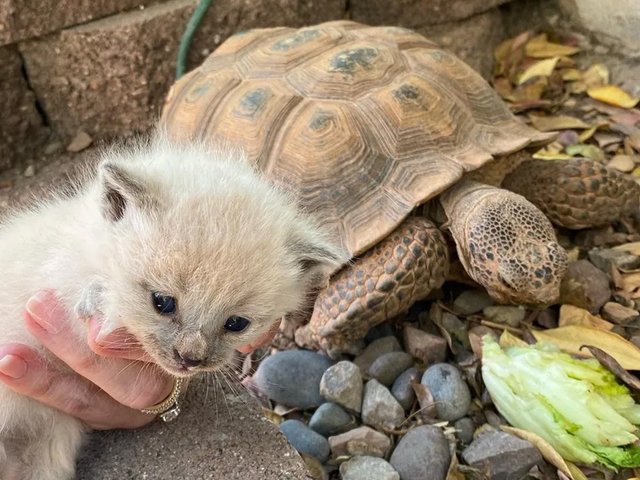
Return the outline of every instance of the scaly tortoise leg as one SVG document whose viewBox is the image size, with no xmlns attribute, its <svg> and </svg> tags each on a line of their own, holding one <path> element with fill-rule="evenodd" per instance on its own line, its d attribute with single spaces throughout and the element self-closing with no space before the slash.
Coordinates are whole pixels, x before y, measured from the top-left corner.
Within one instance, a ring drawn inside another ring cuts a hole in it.
<svg viewBox="0 0 640 480">
<path fill-rule="evenodd" d="M 512 192 L 470 180 L 464 179 L 441 195 L 440 200 L 448 219 L 448 226 L 457 246 L 458 255 L 468 274 L 477 282 L 487 289 L 488 293 L 499 302 L 539 307 L 553 303 L 558 299 L 560 283 L 567 267 L 567 254 L 557 242 L 552 225 L 544 214 L 523 197 Z"/>
<path fill-rule="evenodd" d="M 503 188 L 513 191 L 525 197 L 546 214 L 554 224 L 571 229 L 592 228 L 612 223 L 627 215 L 631 215 L 640 208 L 640 186 L 629 176 L 587 159 L 578 159 L 562 161 L 552 161 L 531 159 L 523 162 L 504 178 L 502 184 Z"/>
<path fill-rule="evenodd" d="M 312 347 L 319 347 L 333 355 L 350 350 L 350 346 L 364 337 L 370 328 L 407 310 L 415 302 L 427 296 L 430 292 L 443 284 L 449 268 L 448 249 L 444 236 L 438 228 L 426 218 L 410 217 L 405 221 L 385 239 L 333 276 L 328 287 L 318 295 L 311 319 L 308 324 L 296 331 L 296 344 Z"/>
</svg>

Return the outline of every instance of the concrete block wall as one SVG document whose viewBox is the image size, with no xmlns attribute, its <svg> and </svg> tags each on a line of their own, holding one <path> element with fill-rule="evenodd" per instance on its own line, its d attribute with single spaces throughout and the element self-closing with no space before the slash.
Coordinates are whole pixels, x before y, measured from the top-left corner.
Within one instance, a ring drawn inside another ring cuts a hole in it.
<svg viewBox="0 0 640 480">
<path fill-rule="evenodd" d="M 157 117 L 166 92 L 173 81 L 178 43 L 198 0 L 0 0 L 0 63 L 2 83 L 0 87 L 0 107 L 12 114 L 0 117 L 0 169 L 6 168 L 42 143 L 50 133 L 67 143 L 81 129 L 96 139 L 125 136 L 149 130 Z M 499 5 L 511 0 L 297 0 L 215 0 L 199 28 L 190 52 L 189 65 L 193 68 L 231 34 L 248 28 L 286 25 L 295 27 L 344 18 L 371 24 L 392 24 L 414 28 L 450 49 L 487 76 L 491 73 L 491 51 L 505 37 Z"/>
</svg>

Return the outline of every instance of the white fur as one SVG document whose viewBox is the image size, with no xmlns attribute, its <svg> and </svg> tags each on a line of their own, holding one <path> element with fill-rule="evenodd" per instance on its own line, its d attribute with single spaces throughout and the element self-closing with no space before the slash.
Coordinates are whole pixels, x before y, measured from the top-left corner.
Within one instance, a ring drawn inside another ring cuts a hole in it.
<svg viewBox="0 0 640 480">
<path fill-rule="evenodd" d="M 136 335 L 157 362 L 171 370 L 170 350 L 177 342 L 208 351 L 212 359 L 211 370 L 227 362 L 235 348 L 259 337 L 281 316 L 300 308 L 315 277 L 328 275 L 347 259 L 344 253 L 327 240 L 307 217 L 300 213 L 291 197 L 266 182 L 235 152 L 212 149 L 203 144 L 174 145 L 160 132 L 149 144 L 141 143 L 130 149 L 116 148 L 104 154 L 103 162 L 117 165 L 144 188 L 143 203 L 129 202 L 122 218 L 114 223 L 102 213 L 105 173 L 103 169 L 71 198 L 60 198 L 13 217 L 0 227 L 0 343 L 17 342 L 39 347 L 24 329 L 22 315 L 28 298 L 39 289 L 54 289 L 67 310 L 72 313 L 90 284 L 97 281 L 105 288 L 101 306 L 108 330 L 123 325 Z M 19 395 L 0 384 L 0 478 L 19 478 L 23 480 L 72 479 L 76 455 L 86 427 L 78 420 Z M 150 303 L 150 289 L 177 296 L 180 314 L 180 326 L 157 314 Z M 251 318 L 251 326 L 242 333 L 228 334 L 221 327 L 231 314 Z M 75 324 L 78 336 L 85 339 L 84 323 L 77 318 Z M 315 260 L 311 270 L 304 270 L 301 260 Z"/>
</svg>

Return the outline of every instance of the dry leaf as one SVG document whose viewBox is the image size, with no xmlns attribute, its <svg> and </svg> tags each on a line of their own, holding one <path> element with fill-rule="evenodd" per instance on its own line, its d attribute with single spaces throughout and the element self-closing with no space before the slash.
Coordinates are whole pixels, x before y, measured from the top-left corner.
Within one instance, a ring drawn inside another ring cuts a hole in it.
<svg viewBox="0 0 640 480">
<path fill-rule="evenodd" d="M 582 73 L 580 70 L 573 68 L 568 68 L 570 69 L 565 69 L 560 72 L 562 80 L 567 81 L 578 81 L 582 79 Z"/>
<path fill-rule="evenodd" d="M 588 349 L 595 358 L 605 367 L 609 370 L 620 380 L 630 387 L 636 390 L 640 390 L 640 379 L 631 374 L 626 370 L 611 356 L 602 350 L 596 347 L 585 344 L 584 348 Z"/>
<path fill-rule="evenodd" d="M 626 292 L 635 294 L 632 297 L 637 299 L 640 295 L 636 292 L 640 287 L 640 272 L 634 272 L 622 275 L 621 281 L 622 289 Z"/>
<path fill-rule="evenodd" d="M 604 125 L 596 125 L 584 131 L 583 132 L 578 138 L 580 144 L 585 142 L 593 136 L 597 130 L 599 128 Z"/>
<path fill-rule="evenodd" d="M 542 60 L 535 63 L 530 66 L 523 72 L 518 81 L 519 86 L 524 83 L 528 80 L 538 76 L 543 76 L 547 77 L 552 74 L 559 60 L 559 57 L 553 57 L 553 58 Z"/>
<path fill-rule="evenodd" d="M 520 101 L 518 102 L 527 101 L 540 100 L 541 97 L 548 85 L 548 78 L 544 77 L 538 77 L 526 83 L 518 86 L 514 91 L 513 94 L 514 101 Z"/>
<path fill-rule="evenodd" d="M 465 480 L 465 476 L 459 469 L 459 462 L 456 453 L 455 448 L 451 448 L 451 459 L 450 463 L 445 480 Z"/>
<path fill-rule="evenodd" d="M 535 446 L 546 460 L 560 470 L 568 477 L 573 480 L 582 480 L 573 476 L 573 475 L 567 464 L 560 454 L 545 440 L 537 434 L 524 430 L 507 426 L 502 426 L 501 429 L 506 432 L 514 435 L 528 441 Z"/>
<path fill-rule="evenodd" d="M 640 349 L 636 346 L 619 335 L 608 331 L 579 325 L 573 325 L 547 330 L 533 330 L 532 333 L 538 342 L 548 342 L 554 344 L 566 352 L 580 356 L 585 356 L 585 352 L 580 351 L 581 345 L 593 345 L 603 350 L 613 357 L 621 364 L 623 368 L 630 370 L 640 370 Z"/>
<path fill-rule="evenodd" d="M 591 127 L 580 119 L 573 117 L 564 115 L 550 116 L 541 116 L 530 114 L 529 118 L 536 129 L 543 131 L 551 131 L 567 129 L 587 129 Z"/>
<path fill-rule="evenodd" d="M 592 98 L 596 100 L 622 108 L 633 108 L 640 100 L 640 98 L 633 97 L 619 87 L 612 85 L 606 85 L 604 86 L 596 87 L 587 89 L 587 94 Z"/>
<path fill-rule="evenodd" d="M 571 160 L 573 157 L 567 154 L 559 152 L 555 150 L 541 149 L 534 153 L 532 156 L 534 159 L 549 160 Z"/>
<path fill-rule="evenodd" d="M 437 418 L 437 411 L 435 399 L 427 386 L 421 383 L 412 383 L 411 385 L 416 395 L 420 408 L 420 416 L 425 421 L 429 421 Z"/>
<path fill-rule="evenodd" d="M 494 88 L 503 99 L 511 101 L 513 99 L 512 95 L 513 93 L 513 89 L 510 81 L 505 77 L 499 77 L 495 78 L 493 84 Z"/>
<path fill-rule="evenodd" d="M 622 251 L 630 253 L 637 256 L 640 256 L 640 242 L 633 242 L 629 243 L 618 245 L 612 248 L 614 250 Z"/>
<path fill-rule="evenodd" d="M 597 316 L 593 315 L 586 310 L 569 304 L 561 305 L 559 316 L 558 326 L 563 327 L 573 325 L 580 325 L 594 328 L 602 330 L 610 331 L 615 325 Z"/>
<path fill-rule="evenodd" d="M 598 87 L 609 84 L 609 71 L 605 65 L 601 64 L 595 64 L 591 66 L 584 72 L 582 80 L 587 88 L 593 88 Z"/>
<path fill-rule="evenodd" d="M 588 144 L 578 144 L 574 145 L 570 145 L 565 148 L 566 153 L 572 156 L 579 156 L 591 159 L 597 161 L 601 161 L 605 159 L 604 152 L 598 147 L 594 145 Z"/>
<path fill-rule="evenodd" d="M 504 330 L 501 335 L 499 341 L 499 345 L 503 348 L 511 346 L 527 346 L 528 344 L 523 340 L 511 334 L 508 330 Z"/>
<path fill-rule="evenodd" d="M 549 42 L 548 42 L 546 34 L 542 34 L 533 38 L 526 44 L 525 49 L 526 55 L 533 58 L 547 58 L 559 56 L 567 56 L 572 55 L 578 52 L 580 48 Z"/>
</svg>

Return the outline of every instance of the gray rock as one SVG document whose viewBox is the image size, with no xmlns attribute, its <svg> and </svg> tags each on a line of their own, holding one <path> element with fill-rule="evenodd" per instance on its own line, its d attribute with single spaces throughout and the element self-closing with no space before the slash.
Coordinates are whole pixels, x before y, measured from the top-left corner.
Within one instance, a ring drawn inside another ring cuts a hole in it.
<svg viewBox="0 0 640 480">
<path fill-rule="evenodd" d="M 403 350 L 398 340 L 395 336 L 388 336 L 375 340 L 365 348 L 363 352 L 354 359 L 354 363 L 358 366 L 363 374 L 367 373 L 372 363 L 380 356 L 386 353 Z"/>
<path fill-rule="evenodd" d="M 414 361 L 412 356 L 405 352 L 397 351 L 399 352 L 389 352 L 377 358 L 372 364 L 369 369 L 369 376 L 376 379 L 385 386 L 390 386 L 402 372 L 413 365 Z"/>
<path fill-rule="evenodd" d="M 444 361 L 446 357 L 447 347 L 447 343 L 445 339 L 440 336 L 430 334 L 417 328 L 407 325 L 403 331 L 403 339 L 406 351 L 414 357 L 420 360 L 427 365 Z"/>
<path fill-rule="evenodd" d="M 391 440 L 385 435 L 367 426 L 362 426 L 339 435 L 328 437 L 333 459 L 345 456 L 355 456 L 360 455 L 386 458 L 391 449 Z"/>
<path fill-rule="evenodd" d="M 538 450 L 530 443 L 515 436 L 501 431 L 490 430 L 477 437 L 462 453 L 462 457 L 468 465 L 490 473 L 490 479 L 495 480 L 520 480 L 536 464 L 542 461 L 542 457 Z"/>
<path fill-rule="evenodd" d="M 363 386 L 363 382 L 360 370 L 354 363 L 347 361 L 340 361 L 326 370 L 322 376 L 320 383 L 320 393 L 326 400 L 334 402 L 352 411 L 357 413 L 361 412 Z"/>
<path fill-rule="evenodd" d="M 399 442 L 391 456 L 390 463 L 399 474 L 402 480 L 445 480 L 450 461 L 450 455 L 448 443 L 441 429 L 437 427 L 424 425 L 417 427 L 409 431 Z"/>
<path fill-rule="evenodd" d="M 261 392 L 274 401 L 288 406 L 305 409 L 318 406 L 324 402 L 319 389 L 320 380 L 325 372 L 332 364 L 330 359 L 314 352 L 303 350 L 289 350 L 279 352 L 266 358 L 259 366 L 253 378 L 254 382 Z"/>
<path fill-rule="evenodd" d="M 588 254 L 588 258 L 594 265 L 608 275 L 613 267 L 618 268 L 624 271 L 631 270 L 635 270 L 640 268 L 640 257 L 624 251 L 611 249 L 593 249 Z"/>
<path fill-rule="evenodd" d="M 636 310 L 625 306 L 615 302 L 607 302 L 602 308 L 601 313 L 603 318 L 619 325 L 626 325 L 640 317 L 640 313 Z"/>
<path fill-rule="evenodd" d="M 455 421 L 453 425 L 456 431 L 456 435 L 460 442 L 465 445 L 471 443 L 475 429 L 475 425 L 472 419 L 468 417 L 464 417 Z"/>
<path fill-rule="evenodd" d="M 280 430 L 286 437 L 289 442 L 298 452 L 307 454 L 313 456 L 321 462 L 325 462 L 329 458 L 330 452 L 330 447 L 327 439 L 318 433 L 312 430 L 302 422 L 298 420 L 286 420 L 280 424 Z"/>
<path fill-rule="evenodd" d="M 611 292 L 608 275 L 586 260 L 579 260 L 569 264 L 567 271 L 561 283 L 560 290 L 560 304 L 570 304 L 587 310 L 593 313 L 598 312 L 603 305 L 608 301 L 611 296 Z"/>
<path fill-rule="evenodd" d="M 365 384 L 362 408 L 362 417 L 363 423 L 379 428 L 397 428 L 405 419 L 405 413 L 403 408 L 384 385 L 380 384 L 377 380 L 371 379 Z"/>
<path fill-rule="evenodd" d="M 483 315 L 489 320 L 496 323 L 505 324 L 517 328 L 524 319 L 526 315 L 526 310 L 523 308 L 515 306 L 510 306 L 498 305 L 496 306 L 488 306 L 483 309 Z"/>
<path fill-rule="evenodd" d="M 460 372 L 457 368 L 452 365 L 445 363 L 440 363 L 432 366 L 427 369 L 423 375 L 421 381 L 430 391 L 435 401 L 438 418 L 443 420 L 454 421 L 464 416 L 468 412 L 471 402 L 471 395 L 469 389 Z"/>
<path fill-rule="evenodd" d="M 486 307 L 492 305 L 494 302 L 486 291 L 472 289 L 463 291 L 454 301 L 453 308 L 456 313 L 463 315 L 468 315 L 480 312 Z"/>
<path fill-rule="evenodd" d="M 390 464 L 381 458 L 366 456 L 356 456 L 341 465 L 339 470 L 342 480 L 400 480 L 400 476 Z"/>
<path fill-rule="evenodd" d="M 309 421 L 309 428 L 326 437 L 339 434 L 348 430 L 354 424 L 354 420 L 351 415 L 335 403 L 328 402 L 321 405 L 313 414 Z"/>
<path fill-rule="evenodd" d="M 392 386 L 391 392 L 396 399 L 405 410 L 409 410 L 413 404 L 416 397 L 415 392 L 411 385 L 413 382 L 417 382 L 419 378 L 419 373 L 415 367 L 411 367 L 403 372 L 395 381 Z"/>
</svg>

